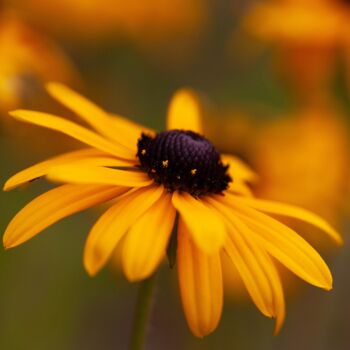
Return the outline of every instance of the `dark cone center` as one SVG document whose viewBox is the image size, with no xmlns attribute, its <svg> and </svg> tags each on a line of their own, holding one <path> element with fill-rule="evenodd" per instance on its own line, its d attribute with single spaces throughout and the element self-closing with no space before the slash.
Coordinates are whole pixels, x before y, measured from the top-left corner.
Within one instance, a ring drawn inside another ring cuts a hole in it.
<svg viewBox="0 0 350 350">
<path fill-rule="evenodd" d="M 199 196 L 211 193 L 221 193 L 227 188 L 230 181 L 232 180 L 227 171 L 229 167 L 222 164 L 220 155 L 212 143 L 202 136 L 192 131 L 170 130 L 158 134 L 154 137 L 142 134 L 138 142 L 138 150 L 137 155 L 140 161 L 141 166 L 155 182 L 162 184 L 171 192 L 178 190 L 188 192 L 195 196 Z"/>
</svg>

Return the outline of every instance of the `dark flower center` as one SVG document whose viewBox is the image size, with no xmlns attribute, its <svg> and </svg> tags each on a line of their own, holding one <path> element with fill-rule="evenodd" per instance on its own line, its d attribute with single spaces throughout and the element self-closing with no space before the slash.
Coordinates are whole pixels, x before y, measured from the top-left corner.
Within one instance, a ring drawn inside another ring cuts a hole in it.
<svg viewBox="0 0 350 350">
<path fill-rule="evenodd" d="M 233 179 L 227 174 L 228 166 L 223 165 L 219 153 L 209 140 L 204 137 L 192 131 L 175 130 L 161 132 L 154 137 L 142 134 L 138 142 L 138 150 L 137 155 L 140 161 L 141 168 L 157 183 L 162 184 L 171 192 L 178 190 L 188 192 L 194 196 L 199 196 L 211 193 L 220 193 L 227 189 L 229 183 Z"/>
</svg>

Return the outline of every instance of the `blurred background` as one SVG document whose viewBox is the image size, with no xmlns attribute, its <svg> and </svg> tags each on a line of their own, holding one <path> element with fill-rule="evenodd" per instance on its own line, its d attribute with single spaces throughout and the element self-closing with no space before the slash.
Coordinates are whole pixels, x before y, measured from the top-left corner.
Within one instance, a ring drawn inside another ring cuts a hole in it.
<svg viewBox="0 0 350 350">
<path fill-rule="evenodd" d="M 338 250 L 317 231 L 293 222 L 289 223 L 322 253 L 334 273 L 334 290 L 329 293 L 305 285 L 281 268 L 287 301 L 287 320 L 278 337 L 272 337 L 273 321 L 262 316 L 251 303 L 230 263 L 225 264 L 225 303 L 223 317 L 218 329 L 211 335 L 201 340 L 190 335 L 181 309 L 175 270 L 170 270 L 165 263 L 158 275 L 158 285 L 145 349 L 260 349 L 348 349 L 350 338 L 350 279 L 348 273 L 350 262 L 350 244 L 348 240 L 350 199 L 349 162 L 350 80 L 350 2 L 345 0 L 72 0 L 2 0 L 0 4 L 0 128 L 1 184 L 14 173 L 38 161 L 78 145 L 62 136 L 11 120 L 7 113 L 10 109 L 25 108 L 55 112 L 70 118 L 70 114 L 47 96 L 43 87 L 45 81 L 61 81 L 78 90 L 107 110 L 160 130 L 164 128 L 168 100 L 177 88 L 188 86 L 196 90 L 202 98 L 206 134 L 220 150 L 239 155 L 259 173 L 261 179 L 253 186 L 257 195 L 306 207 L 325 217 L 344 234 L 345 246 Z M 0 252 L 0 349 L 46 349 L 127 349 L 138 285 L 127 283 L 119 270 L 117 261 L 91 280 L 82 268 L 82 253 L 85 237 L 99 213 L 98 209 L 66 219 L 15 250 Z M 25 188 L 1 194 L 0 228 L 3 232 L 8 222 L 22 206 L 49 186 L 40 181 Z"/>
</svg>

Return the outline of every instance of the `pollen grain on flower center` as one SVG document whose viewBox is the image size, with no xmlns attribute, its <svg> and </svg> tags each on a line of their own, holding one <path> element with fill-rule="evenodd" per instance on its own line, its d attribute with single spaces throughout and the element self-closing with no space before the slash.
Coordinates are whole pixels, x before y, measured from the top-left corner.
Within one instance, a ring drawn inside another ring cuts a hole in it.
<svg viewBox="0 0 350 350">
<path fill-rule="evenodd" d="M 192 131 L 176 130 L 172 130 L 159 133 L 154 137 L 144 134 L 143 133 L 138 141 L 138 150 L 137 155 L 140 161 L 141 166 L 155 182 L 162 184 L 171 192 L 178 190 L 189 192 L 195 197 L 211 193 L 221 193 L 227 188 L 229 183 L 232 179 L 228 174 L 228 166 L 224 166 L 221 161 L 220 155 L 212 143 L 202 136 Z"/>
</svg>

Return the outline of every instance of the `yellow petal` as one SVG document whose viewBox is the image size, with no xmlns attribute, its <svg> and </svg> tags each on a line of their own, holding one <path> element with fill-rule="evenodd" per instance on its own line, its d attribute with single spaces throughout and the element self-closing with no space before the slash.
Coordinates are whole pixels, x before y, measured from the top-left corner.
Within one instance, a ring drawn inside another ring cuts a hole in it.
<svg viewBox="0 0 350 350">
<path fill-rule="evenodd" d="M 232 262 L 236 267 L 249 294 L 257 307 L 266 317 L 273 317 L 273 297 L 269 282 L 265 274 L 263 266 L 260 265 L 255 255 L 253 250 L 249 247 L 239 231 L 239 228 L 231 226 L 229 237 L 225 245 L 225 249 Z"/>
<path fill-rule="evenodd" d="M 107 166 L 111 167 L 124 166 L 130 166 L 134 165 L 135 161 L 130 161 L 122 160 L 106 155 L 100 151 L 95 149 L 86 149 L 67 153 L 46 160 L 21 171 L 8 179 L 4 186 L 4 190 L 7 191 L 23 184 L 34 180 L 44 176 L 54 167 L 63 165 L 64 164 L 72 164 L 77 165 L 77 164 L 93 166 Z"/>
<path fill-rule="evenodd" d="M 167 130 L 175 129 L 188 130 L 203 134 L 201 119 L 201 113 L 199 104 L 198 99 L 194 92 L 187 89 L 183 89 L 176 92 L 172 98 L 168 111 L 167 122 Z"/>
<path fill-rule="evenodd" d="M 285 319 L 285 305 L 283 289 L 281 281 L 276 267 L 274 263 L 271 258 L 264 249 L 254 242 L 254 239 L 250 235 L 246 235 L 245 239 L 247 243 L 250 247 L 255 257 L 259 264 L 262 268 L 270 285 L 272 296 L 272 316 L 276 318 L 276 322 L 274 332 L 275 335 L 280 331 Z"/>
<path fill-rule="evenodd" d="M 117 197 L 127 190 L 124 188 L 120 188 L 107 186 L 85 185 L 63 185 L 47 192 L 36 198 L 24 207 L 12 220 L 7 228 L 3 238 L 5 248 L 10 248 L 18 245 L 28 240 L 49 226 L 67 216 Z"/>
<path fill-rule="evenodd" d="M 189 326 L 194 335 L 198 337 L 202 337 L 214 331 L 218 324 L 221 316 L 223 300 L 222 274 L 220 257 L 219 253 L 208 255 L 197 249 L 191 240 L 187 227 L 180 217 L 179 222 L 177 258 L 178 275 L 181 297 L 186 318 Z"/>
<path fill-rule="evenodd" d="M 71 152 L 56 156 L 44 161 L 34 165 L 19 172 L 6 181 L 4 186 L 4 190 L 7 191 L 25 183 L 44 176 L 51 167 L 78 160 L 96 156 L 100 156 L 104 154 L 100 151 L 95 149 L 85 149 Z"/>
<path fill-rule="evenodd" d="M 125 141 L 131 143 L 138 139 L 142 133 L 145 133 L 150 135 L 154 135 L 155 131 L 152 129 L 145 127 L 142 125 L 136 123 L 119 115 L 111 113 L 108 114 L 111 116 L 112 122 L 118 130 L 119 133 L 123 133 Z"/>
<path fill-rule="evenodd" d="M 173 204 L 180 214 L 192 237 L 198 248 L 209 254 L 217 253 L 223 246 L 226 238 L 226 229 L 224 224 L 219 215 L 215 211 L 204 204 L 200 199 L 196 199 L 188 193 L 182 193 L 174 192 L 172 199 Z"/>
<path fill-rule="evenodd" d="M 217 197 L 218 200 L 225 204 L 230 206 L 246 225 L 251 228 L 251 232 L 257 241 L 261 245 L 273 256 L 294 273 L 309 283 L 318 287 L 328 290 L 332 289 L 332 276 L 327 265 L 314 248 L 295 232 L 291 229 L 278 221 L 247 206 L 240 203 L 232 196 L 232 198 L 224 197 Z"/>
<path fill-rule="evenodd" d="M 244 183 L 245 182 L 234 181 L 229 184 L 229 188 L 226 190 L 234 194 L 237 194 L 249 197 L 253 197 L 253 193 L 249 186 Z"/>
<path fill-rule="evenodd" d="M 126 235 L 123 243 L 122 262 L 125 275 L 131 281 L 136 281 L 144 279 L 150 276 L 155 270 L 161 261 L 165 253 L 170 236 L 173 228 L 176 212 L 171 202 L 171 198 L 170 194 L 164 193 L 157 202 L 144 213 L 130 229 Z"/>
<path fill-rule="evenodd" d="M 95 104 L 79 94 L 60 83 L 47 83 L 47 89 L 51 96 L 73 111 L 85 121 L 91 125 L 97 131 L 103 135 L 131 150 L 136 153 L 137 138 L 141 135 L 138 131 L 135 138 L 135 136 L 133 124 L 129 123 L 126 129 L 123 122 L 122 129 L 118 127 L 118 120 L 113 118 L 102 109 Z M 131 133 L 132 138 L 128 137 Z"/>
<path fill-rule="evenodd" d="M 161 186 L 149 186 L 151 187 L 134 190 L 122 197 L 100 217 L 90 232 L 86 242 L 84 254 L 84 265 L 87 271 L 91 275 L 95 275 L 106 263 L 118 243 L 127 231 L 143 213 L 144 214 L 160 197 L 165 189 Z"/>
<path fill-rule="evenodd" d="M 51 168 L 47 174 L 47 178 L 53 181 L 78 184 L 99 184 L 132 187 L 141 187 L 150 185 L 153 182 L 146 173 L 139 171 L 134 171 L 120 170 L 103 167 L 84 165 L 84 163 L 80 163 L 76 164 L 71 164 L 63 165 Z"/>
<path fill-rule="evenodd" d="M 259 179 L 258 178 L 257 174 L 251 169 L 243 161 L 238 158 L 231 155 L 223 154 L 222 153 L 221 158 L 221 159 L 224 165 L 229 165 L 229 173 L 233 180 L 239 182 L 255 182 Z"/>
<path fill-rule="evenodd" d="M 243 198 L 239 198 L 240 201 L 258 210 L 263 212 L 285 216 L 295 218 L 303 221 L 315 226 L 326 233 L 339 244 L 342 244 L 343 242 L 342 238 L 335 229 L 330 226 L 326 221 L 317 215 L 305 209 L 291 205 L 270 201 L 257 199 Z"/>
<path fill-rule="evenodd" d="M 246 287 L 249 294 L 257 307 L 265 316 L 272 317 L 274 313 L 273 304 L 273 295 L 268 278 L 265 273 L 264 268 L 257 259 L 255 255 L 255 252 L 248 243 L 246 237 L 246 231 L 249 231 L 240 221 L 234 220 L 234 215 L 231 210 L 221 204 L 217 201 L 211 198 L 207 198 L 206 200 L 211 206 L 219 211 L 225 219 L 226 224 L 228 228 L 228 233 L 225 245 L 225 250 L 235 266 L 241 277 L 243 282 Z"/>
<path fill-rule="evenodd" d="M 63 133 L 101 151 L 111 154 L 124 159 L 134 159 L 134 153 L 120 145 L 109 140 L 77 124 L 59 117 L 47 113 L 24 110 L 18 110 L 8 113 L 13 117 L 21 121 L 30 123 Z"/>
</svg>

